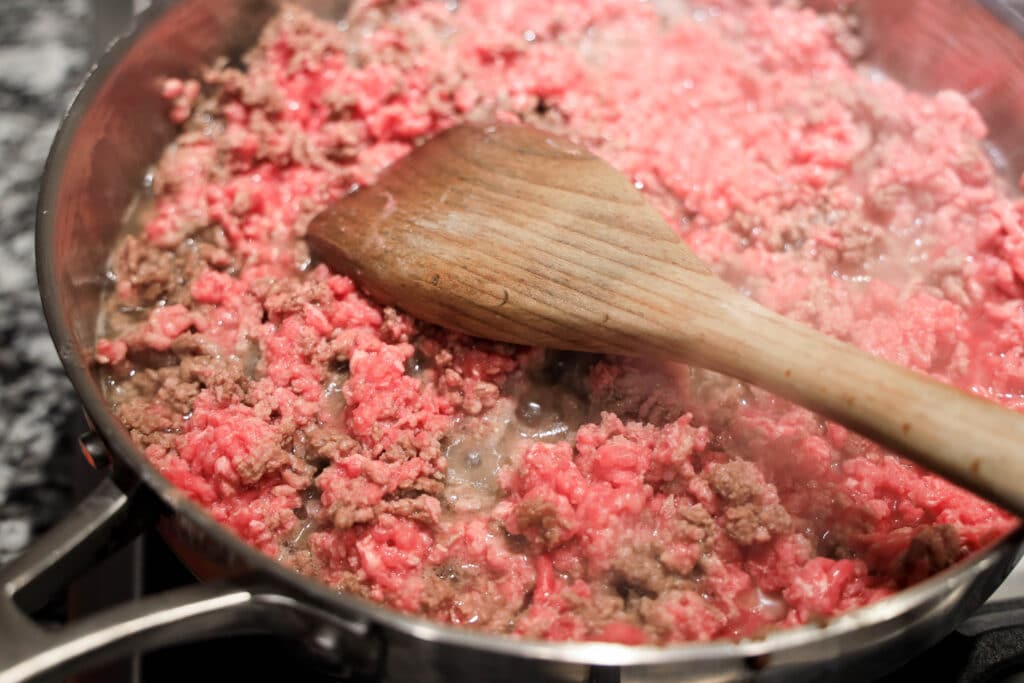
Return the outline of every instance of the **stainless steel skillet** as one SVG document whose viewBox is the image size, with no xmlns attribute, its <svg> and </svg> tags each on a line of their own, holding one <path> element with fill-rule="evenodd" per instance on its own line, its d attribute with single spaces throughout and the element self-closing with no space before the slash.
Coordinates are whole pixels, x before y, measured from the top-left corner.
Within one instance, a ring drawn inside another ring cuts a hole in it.
<svg viewBox="0 0 1024 683">
<path fill-rule="evenodd" d="M 174 134 L 157 91 L 163 76 L 191 74 L 220 54 L 240 54 L 274 10 L 273 0 L 181 0 L 158 3 L 97 63 L 67 115 L 52 150 L 40 198 L 36 241 L 40 289 L 54 342 L 96 431 L 86 446 L 110 477 L 63 523 L 0 573 L 0 683 L 10 683 L 141 648 L 243 631 L 267 631 L 288 638 L 343 667 L 380 674 L 391 680 L 613 681 L 863 680 L 892 668 L 948 633 L 990 594 L 1017 560 L 1024 535 L 1019 532 L 951 569 L 889 599 L 822 624 L 774 633 L 763 640 L 680 645 L 664 648 L 528 641 L 473 633 L 404 615 L 329 589 L 293 573 L 247 546 L 182 496 L 150 466 L 107 407 L 90 358 L 106 259 L 118 234 L 120 220 L 144 172 Z M 993 1 L 865 0 L 854 5 L 863 20 L 873 62 L 910 85 L 919 88 L 953 87 L 969 95 L 986 118 L 1009 171 L 1020 174 L 1024 159 L 1024 26 Z M 54 632 L 43 630 L 26 616 L 79 568 L 149 525 L 157 523 L 184 560 L 205 582 L 110 609 Z M 311 0 L 305 4 L 329 16 L 341 16 L 347 3 Z"/>
</svg>

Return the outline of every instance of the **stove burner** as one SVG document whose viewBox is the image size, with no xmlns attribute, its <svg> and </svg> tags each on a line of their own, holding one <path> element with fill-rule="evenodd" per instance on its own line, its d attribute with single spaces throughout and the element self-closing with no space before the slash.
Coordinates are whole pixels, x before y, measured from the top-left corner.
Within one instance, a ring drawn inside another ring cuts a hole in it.
<svg viewBox="0 0 1024 683">
<path fill-rule="evenodd" d="M 167 648 L 142 655 L 73 678 L 73 683 L 178 683 L 191 680 L 300 680 L 306 683 L 371 683 L 361 679 L 337 677 L 318 668 L 318 661 L 306 653 L 300 645 L 269 636 L 252 635 L 222 638 Z M 155 532 L 150 532 L 72 585 L 69 592 L 68 609 L 70 614 L 84 614 L 108 604 L 193 583 L 195 579 L 173 554 Z"/>
<path fill-rule="evenodd" d="M 908 681 L 948 681 L 958 683 L 1024 683 L 1024 597 L 985 605 L 957 631 L 906 665 L 876 683 L 904 683 Z"/>
</svg>

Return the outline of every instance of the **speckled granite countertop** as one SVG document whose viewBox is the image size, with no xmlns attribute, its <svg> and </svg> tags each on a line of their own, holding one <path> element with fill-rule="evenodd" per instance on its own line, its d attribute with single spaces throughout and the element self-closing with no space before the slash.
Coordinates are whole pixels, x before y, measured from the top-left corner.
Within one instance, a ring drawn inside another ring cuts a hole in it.
<svg viewBox="0 0 1024 683">
<path fill-rule="evenodd" d="M 4 0 L 0 5 L 0 159 L 4 160 L 0 168 L 0 562 L 21 550 L 37 532 L 65 512 L 70 491 L 69 459 L 77 452 L 66 431 L 77 418 L 77 403 L 48 335 L 39 302 L 34 269 L 33 242 L 34 214 L 40 174 L 60 118 L 87 66 L 91 33 L 82 29 L 89 20 L 88 0 Z"/>
<path fill-rule="evenodd" d="M 38 533 L 65 513 L 70 499 L 72 462 L 79 457 L 75 439 L 82 424 L 78 405 L 49 338 L 40 307 L 34 272 L 33 245 L 34 211 L 42 167 L 62 113 L 88 65 L 91 52 L 109 36 L 111 15 L 147 5 L 147 0 L 9 0 L 0 0 L 0 157 L 4 162 L 0 167 L 0 563 L 18 553 Z M 1024 16 L 1024 0 L 1005 1 Z"/>
</svg>

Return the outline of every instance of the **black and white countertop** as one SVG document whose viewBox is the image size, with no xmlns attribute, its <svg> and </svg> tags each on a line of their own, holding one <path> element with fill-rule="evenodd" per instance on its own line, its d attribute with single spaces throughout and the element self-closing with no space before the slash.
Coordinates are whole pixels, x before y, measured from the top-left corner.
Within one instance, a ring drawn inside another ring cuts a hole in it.
<svg viewBox="0 0 1024 683">
<path fill-rule="evenodd" d="M 66 512 L 70 494 L 70 462 L 77 452 L 73 436 L 64 432 L 77 418 L 77 402 L 48 335 L 39 302 L 34 269 L 34 214 L 41 171 L 61 115 L 89 63 L 91 32 L 82 29 L 91 22 L 88 0 L 0 0 L 0 257 L 0 563 L 19 552 L 32 537 Z"/>
</svg>

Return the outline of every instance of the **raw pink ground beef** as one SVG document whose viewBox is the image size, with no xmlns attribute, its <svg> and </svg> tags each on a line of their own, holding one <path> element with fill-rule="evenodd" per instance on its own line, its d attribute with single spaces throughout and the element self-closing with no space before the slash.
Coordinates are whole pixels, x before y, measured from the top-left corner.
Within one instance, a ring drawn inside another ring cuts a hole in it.
<svg viewBox="0 0 1024 683">
<path fill-rule="evenodd" d="M 581 358 L 480 342 L 444 332 L 366 299 L 345 276 L 311 263 L 301 238 L 311 216 L 434 133 L 463 121 L 514 120 L 573 136 L 626 172 L 715 271 L 773 309 L 883 356 L 1019 409 L 1024 385 L 1024 205 L 997 176 L 982 147 L 986 126 L 959 94 L 916 95 L 857 66 L 857 34 L 847 18 L 766 2 L 729 0 L 698 10 L 636 0 L 463 0 L 459 3 L 359 1 L 340 27 L 290 7 L 268 26 L 240 70 L 219 64 L 197 81 L 168 80 L 163 93 L 182 132 L 160 161 L 139 217 L 143 233 L 125 238 L 111 260 L 113 287 L 95 357 L 109 368 L 110 398 L 133 436 L 163 473 L 252 545 L 328 585 L 443 621 L 526 637 L 660 643 L 753 635 L 860 607 L 932 574 L 1007 533 L 1013 517 L 849 432 L 757 389 L 705 371 L 610 358 Z"/>
</svg>

